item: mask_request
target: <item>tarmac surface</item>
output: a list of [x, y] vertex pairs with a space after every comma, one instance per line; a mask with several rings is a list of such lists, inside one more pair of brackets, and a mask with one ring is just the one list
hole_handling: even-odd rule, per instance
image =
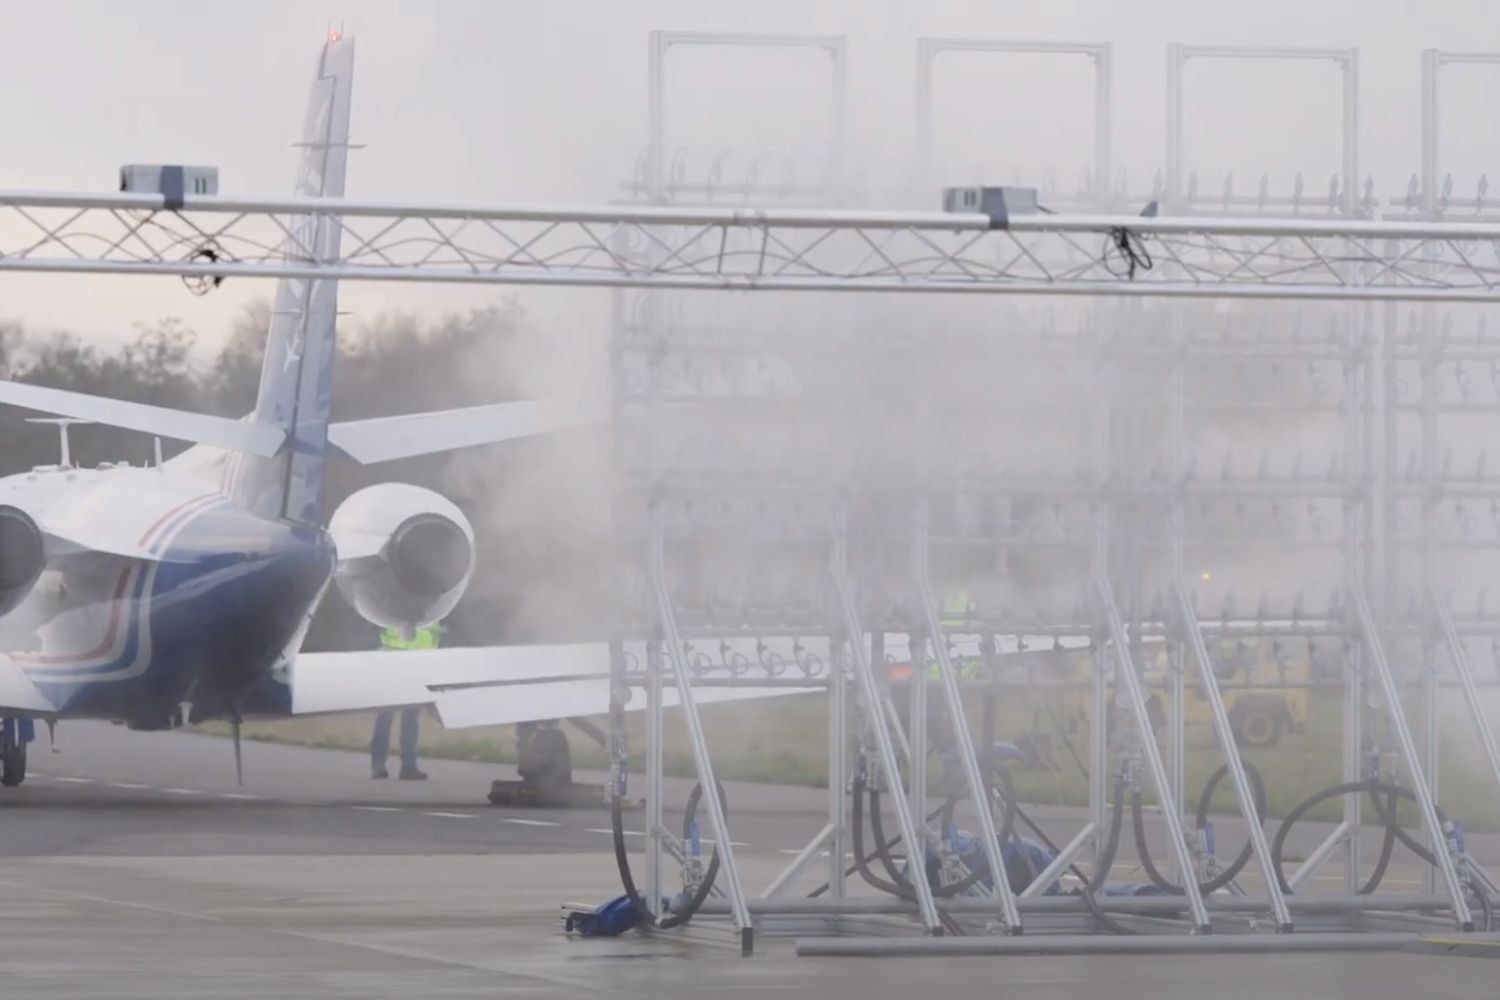
[[[729, 936], [709, 926], [678, 935], [578, 941], [561, 934], [560, 904], [603, 901], [620, 893], [604, 810], [503, 810], [484, 802], [489, 781], [507, 772], [489, 765], [431, 760], [428, 782], [371, 781], [361, 754], [262, 744], [245, 747], [246, 784], [236, 786], [228, 741], [182, 733], [134, 733], [100, 723], [60, 727], [61, 755], [33, 744], [32, 779], [0, 795], [0, 997], [338, 997], [607, 996], [671, 998], [778, 992], [831, 998], [908, 998], [925, 989], [942, 989], [945, 997], [1094, 998], [1222, 997], [1437, 998], [1494, 995], [1500, 965], [1488, 959], [1390, 951], [1371, 954], [1006, 956], [904, 959], [794, 957], [791, 938], [761, 937], [755, 957], [741, 960]], [[733, 784], [728, 789], [740, 865], [747, 886], [758, 891], [827, 820], [822, 792]], [[1048, 829], [1063, 838], [1081, 819], [1069, 810], [1041, 810]], [[1408, 857], [1394, 867], [1392, 891], [1416, 891], [1420, 875]], [[1471, 848], [1486, 862], [1500, 858], [1495, 838], [1472, 837]], [[1137, 879], [1126, 856], [1116, 876]], [[1310, 845], [1324, 831], [1310, 825], [1304, 836]]]

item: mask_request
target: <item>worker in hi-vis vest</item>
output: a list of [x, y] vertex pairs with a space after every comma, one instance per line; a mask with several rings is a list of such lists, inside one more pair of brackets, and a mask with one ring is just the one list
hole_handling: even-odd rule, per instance
[[[401, 765], [398, 777], [402, 780], [425, 780], [428, 776], [419, 769], [417, 755], [421, 707], [409, 707], [402, 710], [399, 749]], [[386, 762], [389, 752], [390, 731], [393, 723], [394, 710], [384, 710], [377, 715], [371, 743], [371, 774], [374, 779], [389, 778]], [[398, 629], [383, 629], [380, 636], [382, 650], [392, 651], [438, 648], [441, 627], [435, 623], [416, 630], [411, 639], [404, 639]]]

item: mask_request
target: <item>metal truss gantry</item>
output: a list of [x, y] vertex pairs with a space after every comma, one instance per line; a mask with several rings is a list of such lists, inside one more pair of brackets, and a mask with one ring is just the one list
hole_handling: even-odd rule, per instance
[[[1494, 302], [1500, 294], [1500, 223], [1293, 219], [1179, 218], [1079, 213], [1012, 216], [1003, 227], [980, 214], [635, 206], [513, 206], [386, 204], [343, 199], [257, 200], [189, 196], [179, 209], [167, 209], [159, 195], [0, 192], [0, 271], [165, 275], [199, 278], [291, 278], [722, 290], [969, 293], [1142, 297]], [[297, 222], [312, 216], [330, 217], [344, 230], [338, 257], [320, 260]]]
[[[1442, 303], [1487, 303], [1491, 292], [1482, 255], [1495, 251], [1487, 218], [1373, 218], [1368, 184], [1358, 183], [1356, 52], [1174, 48], [1176, 137], [1157, 219], [1122, 214], [1124, 182], [1057, 198], [1058, 214], [993, 220], [922, 214], [838, 215], [773, 205], [715, 215], [707, 189], [647, 206], [681, 226], [680, 239], [639, 238], [642, 297], [617, 311], [616, 352], [625, 412], [704, 402], [795, 421], [800, 448], [781, 454], [775, 417], [748, 434], [734, 424], [657, 425], [637, 447], [653, 459], [626, 474], [666, 518], [671, 614], [692, 623], [677, 639], [699, 648], [725, 635], [780, 636], [828, 657], [829, 822], [762, 893], [706, 904], [740, 928], [846, 931], [875, 914], [906, 914], [931, 935], [961, 928], [1032, 934], [1097, 926], [1082, 901], [1045, 892], [1092, 851], [1098, 877], [1108, 877], [1121, 799], [1148, 794], [1158, 805], [1177, 899], [1094, 899], [1097, 908], [1147, 933], [1340, 930], [1367, 920], [1474, 928], [1477, 901], [1494, 883], [1444, 840], [1452, 831], [1439, 809], [1435, 714], [1412, 715], [1410, 694], [1425, 685], [1462, 695], [1495, 779], [1500, 761], [1479, 700], [1469, 644], [1498, 623], [1423, 599], [1417, 617], [1396, 610], [1416, 584], [1393, 513], [1442, 493], [1438, 445], [1419, 448], [1423, 476], [1403, 473], [1389, 422], [1416, 407], [1389, 387], [1441, 381], [1411, 368], [1484, 350], [1482, 336], [1433, 344], [1391, 325]], [[885, 788], [899, 828], [890, 843], [909, 858], [947, 851], [926, 770], [911, 763], [947, 721], [953, 746], [983, 748], [964, 711], [1033, 689], [1037, 643], [1092, 649], [1088, 743], [1089, 819], [1025, 889], [948, 896], [913, 863], [907, 897], [869, 897], [839, 861], [855, 839], [844, 791], [851, 772]], [[1412, 790], [1423, 844], [1435, 846], [1422, 893], [1359, 897], [1367, 805], [1345, 795], [1342, 821], [1294, 871], [1285, 870], [1226, 703], [1238, 680], [1229, 650], [1263, 640], [1280, 649], [1300, 645], [1343, 695], [1341, 763], [1346, 781], [1400, 780]], [[1197, 58], [1330, 60], [1342, 91], [1342, 163], [1326, 204], [1292, 193], [1199, 195], [1181, 149], [1182, 64]], [[1036, 292], [1089, 296], [1060, 323], [1008, 305], [987, 316], [830, 318], [823, 296], [805, 310], [744, 305], [705, 316], [698, 301], [657, 291], [718, 286], [768, 289]], [[1187, 824], [1185, 702], [1190, 689], [1204, 699], [1251, 866], [1215, 892], [1197, 891], [1221, 869], [1203, 829]], [[1021, 421], [1074, 435], [1063, 467], [945, 438], [943, 429], [1014, 427]], [[885, 350], [900, 358], [896, 379], [868, 379], [894, 393], [890, 426], [859, 405], [858, 356]], [[926, 40], [919, 54], [919, 122], [926, 120], [931, 62], [947, 46], [997, 55], [1037, 50], [1026, 42]], [[1410, 667], [1408, 644], [1447, 625], [1456, 685]], [[1260, 431], [1267, 422], [1292, 429], [1260, 454], [1207, 454], [1202, 439]], [[1261, 561], [1316, 562], [1306, 586], [1260, 590], [1246, 567]], [[760, 675], [754, 660], [730, 652], [704, 661], [695, 684], [748, 683]], [[991, 766], [977, 751], [957, 754], [959, 787], [971, 803], [991, 800]], [[1294, 300], [1297, 313], [1270, 305], [1252, 323], [1223, 321], [1196, 299]], [[1031, 394], [1004, 378], [1007, 411], [990, 380], [1008, 370], [1060, 381]], [[901, 708], [883, 655], [916, 665]], [[1094, 58], [1108, 81], [1108, 47], [1043, 45], [1045, 52]], [[951, 522], [964, 502], [1004, 513], [955, 532]], [[827, 883], [813, 899], [791, 891], [827, 855]], [[1311, 892], [1316, 875], [1340, 859], [1344, 892]], [[1149, 271], [1112, 252], [1137, 236], [1152, 258]], [[971, 593], [963, 622], [939, 613], [954, 587]], [[991, 848], [998, 821], [983, 807], [965, 814]], [[703, 548], [731, 536], [753, 551], [719, 551], [705, 572]], [[976, 573], [956, 552], [987, 552], [999, 568]], [[1095, 161], [1110, 163], [1105, 127]], [[1095, 106], [1107, 121], [1107, 84]], [[1147, 669], [1160, 649], [1165, 670]]]

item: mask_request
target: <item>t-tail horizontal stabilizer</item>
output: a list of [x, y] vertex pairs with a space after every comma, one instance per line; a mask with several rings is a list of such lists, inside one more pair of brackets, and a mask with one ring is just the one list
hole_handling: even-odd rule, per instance
[[513, 440], [601, 423], [610, 419], [604, 406], [548, 400], [530, 400], [331, 424], [328, 430], [329, 441], [350, 457], [364, 465]]
[[278, 427], [256, 423], [10, 381], [0, 381], [0, 403], [22, 408], [135, 431], [168, 439], [190, 442], [265, 457], [277, 455], [285, 440], [285, 432]]

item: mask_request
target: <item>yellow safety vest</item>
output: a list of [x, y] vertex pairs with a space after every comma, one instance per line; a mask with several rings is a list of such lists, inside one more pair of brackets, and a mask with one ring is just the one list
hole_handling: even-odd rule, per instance
[[440, 627], [436, 624], [417, 629], [411, 641], [403, 639], [398, 629], [384, 629], [381, 633], [381, 644], [384, 649], [401, 650], [434, 649], [439, 647]]
[[964, 591], [959, 591], [948, 596], [942, 603], [940, 609], [940, 617], [943, 622], [958, 624], [965, 622], [968, 618], [972, 609], [969, 595]]

